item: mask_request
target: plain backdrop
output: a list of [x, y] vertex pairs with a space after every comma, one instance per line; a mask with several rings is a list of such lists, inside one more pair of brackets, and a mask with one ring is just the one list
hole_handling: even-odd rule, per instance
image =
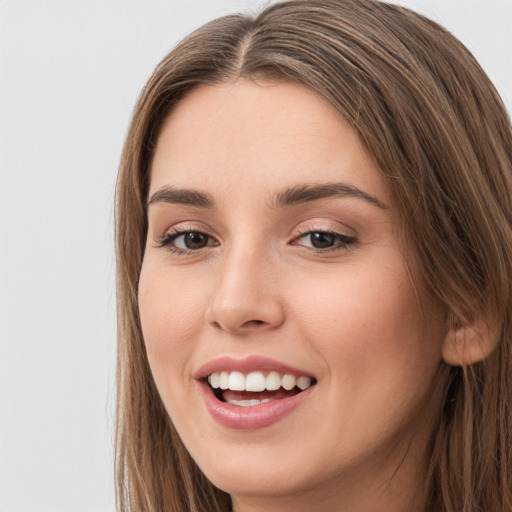
[[[44, 1], [0, 0], [0, 512], [113, 512], [114, 506], [112, 467], [113, 408], [115, 376], [115, 295], [113, 241], [113, 202], [117, 166], [130, 115], [140, 89], [156, 64], [180, 38], [207, 20], [232, 11], [255, 12], [261, 0], [118, 1]], [[512, 0], [405, 0], [398, 3], [417, 9], [448, 27], [474, 52], [512, 110]]]

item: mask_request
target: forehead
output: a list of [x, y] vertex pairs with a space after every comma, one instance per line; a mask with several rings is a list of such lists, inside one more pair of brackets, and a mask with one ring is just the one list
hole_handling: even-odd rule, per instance
[[196, 87], [178, 103], [163, 124], [153, 161], [150, 194], [162, 186], [199, 187], [226, 193], [233, 185], [248, 190], [259, 184], [269, 192], [274, 189], [306, 182], [326, 183], [343, 181], [364, 189], [388, 203], [390, 194], [387, 182], [355, 131], [335, 109], [319, 94], [301, 85], [279, 82], [251, 82], [241, 79], [235, 83]]

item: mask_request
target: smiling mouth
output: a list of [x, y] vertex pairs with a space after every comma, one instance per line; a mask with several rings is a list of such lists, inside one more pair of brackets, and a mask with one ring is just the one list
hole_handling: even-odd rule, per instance
[[308, 376], [297, 376], [273, 371], [266, 373], [258, 371], [246, 373], [235, 371], [212, 372], [207, 378], [208, 384], [217, 399], [223, 402], [242, 407], [252, 407], [294, 396], [316, 384], [316, 380]]

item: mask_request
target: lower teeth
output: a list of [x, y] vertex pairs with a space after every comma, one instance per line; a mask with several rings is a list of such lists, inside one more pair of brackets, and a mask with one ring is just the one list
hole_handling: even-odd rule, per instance
[[[219, 388], [212, 389], [214, 396], [219, 400], [234, 406], [245, 407], [251, 407], [261, 405], [272, 401], [291, 397], [301, 392], [300, 388], [296, 387], [292, 390], [287, 391], [282, 389], [271, 392], [266, 391], [262, 393], [257, 392], [235, 392], [228, 390], [223, 390]], [[317, 383], [313, 381], [312, 385]]]
[[227, 400], [227, 404], [228, 403], [232, 405], [246, 407], [254, 406], [270, 402], [270, 399], [265, 399], [259, 400], [255, 399], [247, 400], [235, 400], [231, 399], [233, 400]]

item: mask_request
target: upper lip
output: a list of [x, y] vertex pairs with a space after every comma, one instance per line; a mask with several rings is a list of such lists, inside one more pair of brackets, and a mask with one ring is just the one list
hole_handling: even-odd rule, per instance
[[261, 371], [265, 372], [275, 371], [283, 374], [287, 374], [297, 376], [304, 376], [315, 377], [308, 371], [299, 369], [282, 362], [263, 356], [254, 355], [242, 358], [236, 358], [229, 356], [220, 357], [208, 362], [199, 368], [195, 374], [195, 378], [199, 380], [205, 378], [209, 375], [215, 372], [226, 371], [238, 371], [242, 373], [249, 373], [255, 371]]

